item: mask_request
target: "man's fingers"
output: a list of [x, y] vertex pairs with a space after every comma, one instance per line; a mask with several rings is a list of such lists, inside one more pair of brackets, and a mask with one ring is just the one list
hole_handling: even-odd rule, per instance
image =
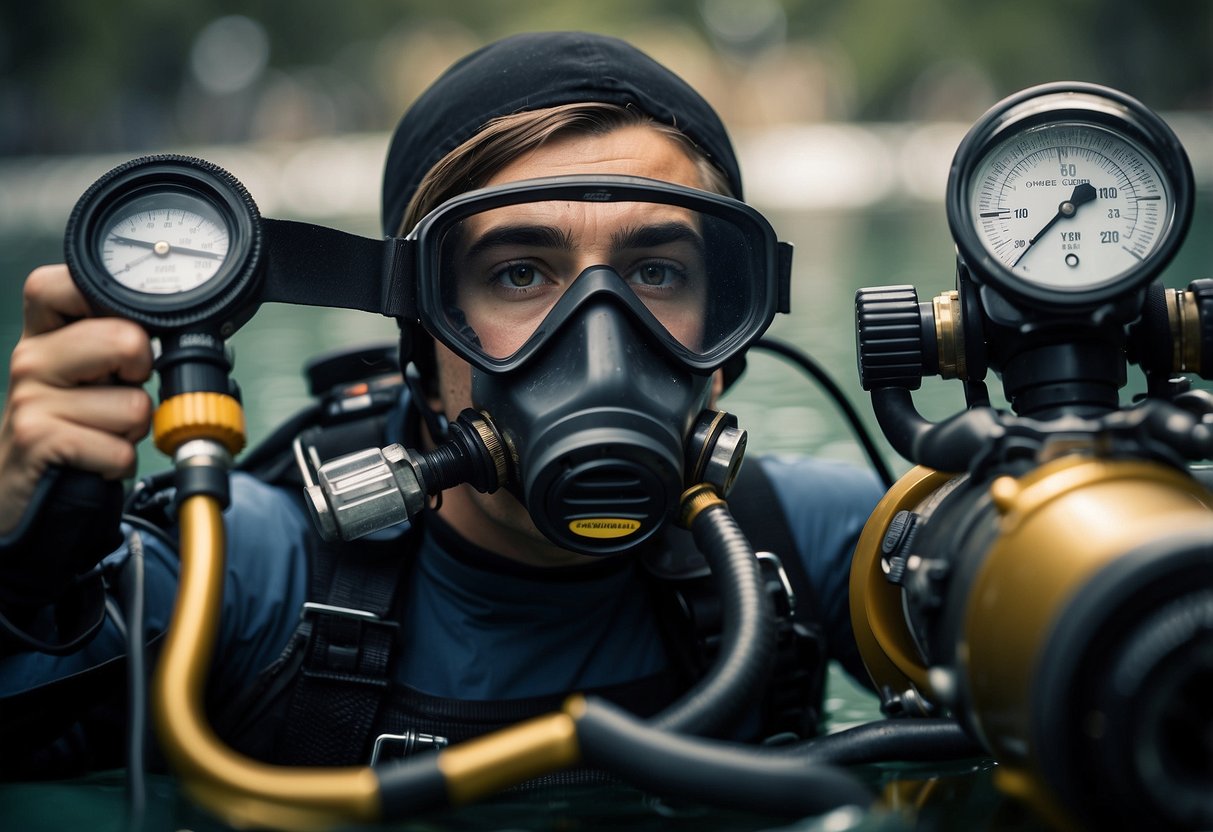
[[70, 389], [53, 388], [41, 391], [35, 410], [28, 417], [51, 423], [56, 422], [71, 423], [81, 427], [100, 431], [117, 436], [129, 442], [138, 442], [145, 436], [150, 428], [153, 407], [151, 398], [142, 388], [119, 386], [99, 386]]
[[92, 314], [90, 307], [75, 285], [66, 266], [60, 264], [40, 267], [28, 276], [24, 285], [23, 303], [24, 335], [36, 335], [59, 328], [73, 320], [86, 317]]
[[85, 389], [40, 391], [26, 403], [19, 397], [10, 400], [2, 437], [5, 441], [1, 444], [21, 468], [42, 470], [49, 464], [64, 464], [97, 472], [105, 476], [122, 476], [134, 463], [134, 445], [147, 433], [151, 416], [151, 398], [139, 388], [102, 387]]
[[29, 379], [60, 387], [109, 381], [114, 378], [131, 383], [141, 383], [149, 377], [152, 369], [153, 357], [149, 337], [139, 326], [129, 321], [115, 318], [89, 318], [21, 340], [13, 351], [11, 365], [13, 384]]
[[59, 465], [96, 473], [109, 480], [130, 476], [136, 471], [136, 451], [133, 442], [115, 434], [70, 422], [37, 418], [37, 413], [18, 413], [7, 418], [0, 433], [0, 466], [6, 473], [0, 480], [0, 534], [6, 534], [17, 525], [27, 506], [43, 473], [52, 466]]
[[97, 473], [108, 480], [131, 476], [136, 471], [137, 457], [134, 445], [122, 438], [106, 432], [74, 424], [57, 435], [55, 445], [47, 450], [45, 458], [46, 465], [61, 465]]

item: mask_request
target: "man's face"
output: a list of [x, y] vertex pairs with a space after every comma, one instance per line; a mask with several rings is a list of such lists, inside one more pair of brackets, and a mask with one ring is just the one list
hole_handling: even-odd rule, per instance
[[698, 214], [685, 208], [651, 203], [607, 203], [547, 201], [506, 206], [467, 218], [451, 245], [449, 305], [458, 312], [460, 323], [473, 332], [478, 346], [491, 358], [509, 358], [537, 330], [555, 304], [587, 267], [609, 265], [673, 337], [693, 351], [701, 348], [707, 295], [706, 252]]
[[[700, 338], [705, 300], [701, 284], [659, 264], [679, 263], [695, 269], [694, 225], [689, 213], [676, 207], [648, 208], [641, 224], [636, 205], [548, 204], [541, 207], [521, 205], [482, 215], [464, 237], [491, 241], [471, 254], [459, 281], [458, 302], [487, 352], [504, 356], [518, 348], [563, 290], [586, 266], [612, 265], [678, 340], [692, 345]], [[582, 174], [610, 174], [640, 176], [698, 188], [703, 186], [695, 163], [673, 139], [647, 127], [628, 127], [600, 136], [579, 136], [553, 141], [507, 165], [486, 184], [494, 185], [547, 176]], [[469, 540], [500, 554], [537, 565], [563, 565], [591, 559], [554, 547], [534, 526], [522, 504], [504, 490], [487, 496], [465, 486], [446, 491], [439, 513]], [[471, 366], [439, 343], [436, 347], [439, 389], [437, 406], [452, 419], [471, 404]], [[491, 232], [510, 227], [559, 229], [543, 252], [547, 261], [511, 270], [503, 248], [493, 250]], [[670, 232], [658, 247], [660, 256], [636, 245], [639, 225], [656, 225]]]

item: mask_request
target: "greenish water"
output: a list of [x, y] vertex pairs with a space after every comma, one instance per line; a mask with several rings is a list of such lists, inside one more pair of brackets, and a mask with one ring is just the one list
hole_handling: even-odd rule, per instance
[[[682, 832], [972, 832], [978, 829], [1001, 832], [1046, 832], [1044, 827], [993, 791], [989, 764], [977, 760], [946, 767], [866, 767], [855, 772], [884, 797], [887, 808], [865, 814], [849, 808], [811, 818], [792, 819], [662, 800], [625, 785], [554, 789], [532, 794], [504, 795], [459, 809], [430, 812], [397, 824], [349, 828], [347, 832], [579, 832], [678, 830]], [[6, 829], [39, 832], [86, 829], [90, 832], [127, 832], [124, 779], [122, 772], [104, 772], [78, 781], [0, 786], [0, 820]], [[145, 830], [226, 832], [229, 828], [190, 804], [171, 777], [156, 776], [149, 779]]]
[[[1034, 829], [1040, 827], [993, 792], [989, 763], [978, 762], [941, 767], [877, 766], [860, 772], [884, 794], [891, 813], [861, 817], [829, 817], [792, 823], [767, 817], [664, 804], [627, 789], [503, 799], [483, 806], [423, 818], [400, 829], [540, 829], [563, 830], [632, 828], [855, 830], [914, 829]], [[940, 204], [917, 204], [866, 212], [771, 216], [782, 237], [796, 244], [793, 315], [778, 319], [770, 334], [804, 348], [825, 364], [873, 429], [874, 424], [854, 371], [853, 294], [857, 287], [913, 282], [924, 299], [953, 286], [954, 256]], [[307, 401], [299, 369], [304, 359], [326, 349], [395, 337], [390, 321], [344, 311], [267, 306], [233, 339], [237, 378], [244, 392], [251, 444]], [[862, 462], [864, 457], [832, 405], [815, 386], [778, 358], [752, 355], [748, 372], [722, 402], [749, 432], [751, 449], [761, 452], [804, 452]], [[122, 777], [103, 773], [82, 782], [0, 785], [0, 829], [124, 829]], [[7, 353], [20, 335], [20, 284], [34, 265], [60, 260], [59, 240], [6, 237], [0, 228], [0, 346]], [[1198, 211], [1188, 243], [1164, 278], [1169, 285], [1182, 285], [1195, 278], [1213, 276], [1213, 244], [1207, 199]], [[188, 805], [169, 777], [152, 782], [152, 816], [157, 829], [222, 829]], [[878, 715], [872, 698], [835, 673], [831, 676], [828, 707], [834, 729], [865, 721]], [[927, 381], [916, 398], [926, 416], [940, 419], [962, 407], [960, 390], [941, 381]], [[140, 467], [145, 471], [163, 467], [164, 461], [145, 444]], [[880, 439], [895, 470], [905, 470]], [[7, 388], [7, 368], [0, 380], [0, 392]]]

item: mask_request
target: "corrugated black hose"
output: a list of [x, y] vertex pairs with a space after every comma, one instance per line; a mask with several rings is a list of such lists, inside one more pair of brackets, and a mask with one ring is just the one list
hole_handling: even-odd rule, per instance
[[852, 765], [880, 762], [926, 762], [987, 756], [988, 752], [968, 734], [958, 720], [946, 718], [906, 718], [879, 720], [827, 735], [789, 744], [764, 747], [765, 753], [817, 763]]
[[724, 735], [770, 680], [775, 658], [775, 620], [770, 598], [764, 590], [760, 570], [753, 548], [722, 501], [717, 500], [694, 516], [690, 528], [697, 546], [708, 562], [720, 593], [723, 619], [719, 654], [708, 673], [682, 697], [650, 720], [650, 727], [664, 731], [711, 736]]

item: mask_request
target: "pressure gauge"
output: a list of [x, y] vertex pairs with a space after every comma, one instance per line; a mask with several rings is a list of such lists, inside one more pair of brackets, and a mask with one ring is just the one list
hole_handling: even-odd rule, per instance
[[65, 237], [65, 258], [76, 284], [87, 298], [102, 310], [135, 320], [154, 332], [177, 331], [194, 327], [212, 328], [226, 336], [249, 317], [257, 305], [249, 299], [260, 275], [262, 236], [259, 212], [243, 186], [230, 174], [209, 162], [184, 156], [156, 156], [133, 160], [105, 174], [81, 197], [69, 219]]
[[1049, 84], [1024, 91], [994, 107], [973, 128], [957, 150], [948, 184], [948, 219], [961, 256], [978, 282], [991, 284], [1010, 297], [1034, 305], [1090, 307], [1139, 289], [1158, 275], [1180, 245], [1191, 216], [1193, 183], [1190, 165], [1181, 144], [1163, 120], [1129, 96], [1094, 84]]

